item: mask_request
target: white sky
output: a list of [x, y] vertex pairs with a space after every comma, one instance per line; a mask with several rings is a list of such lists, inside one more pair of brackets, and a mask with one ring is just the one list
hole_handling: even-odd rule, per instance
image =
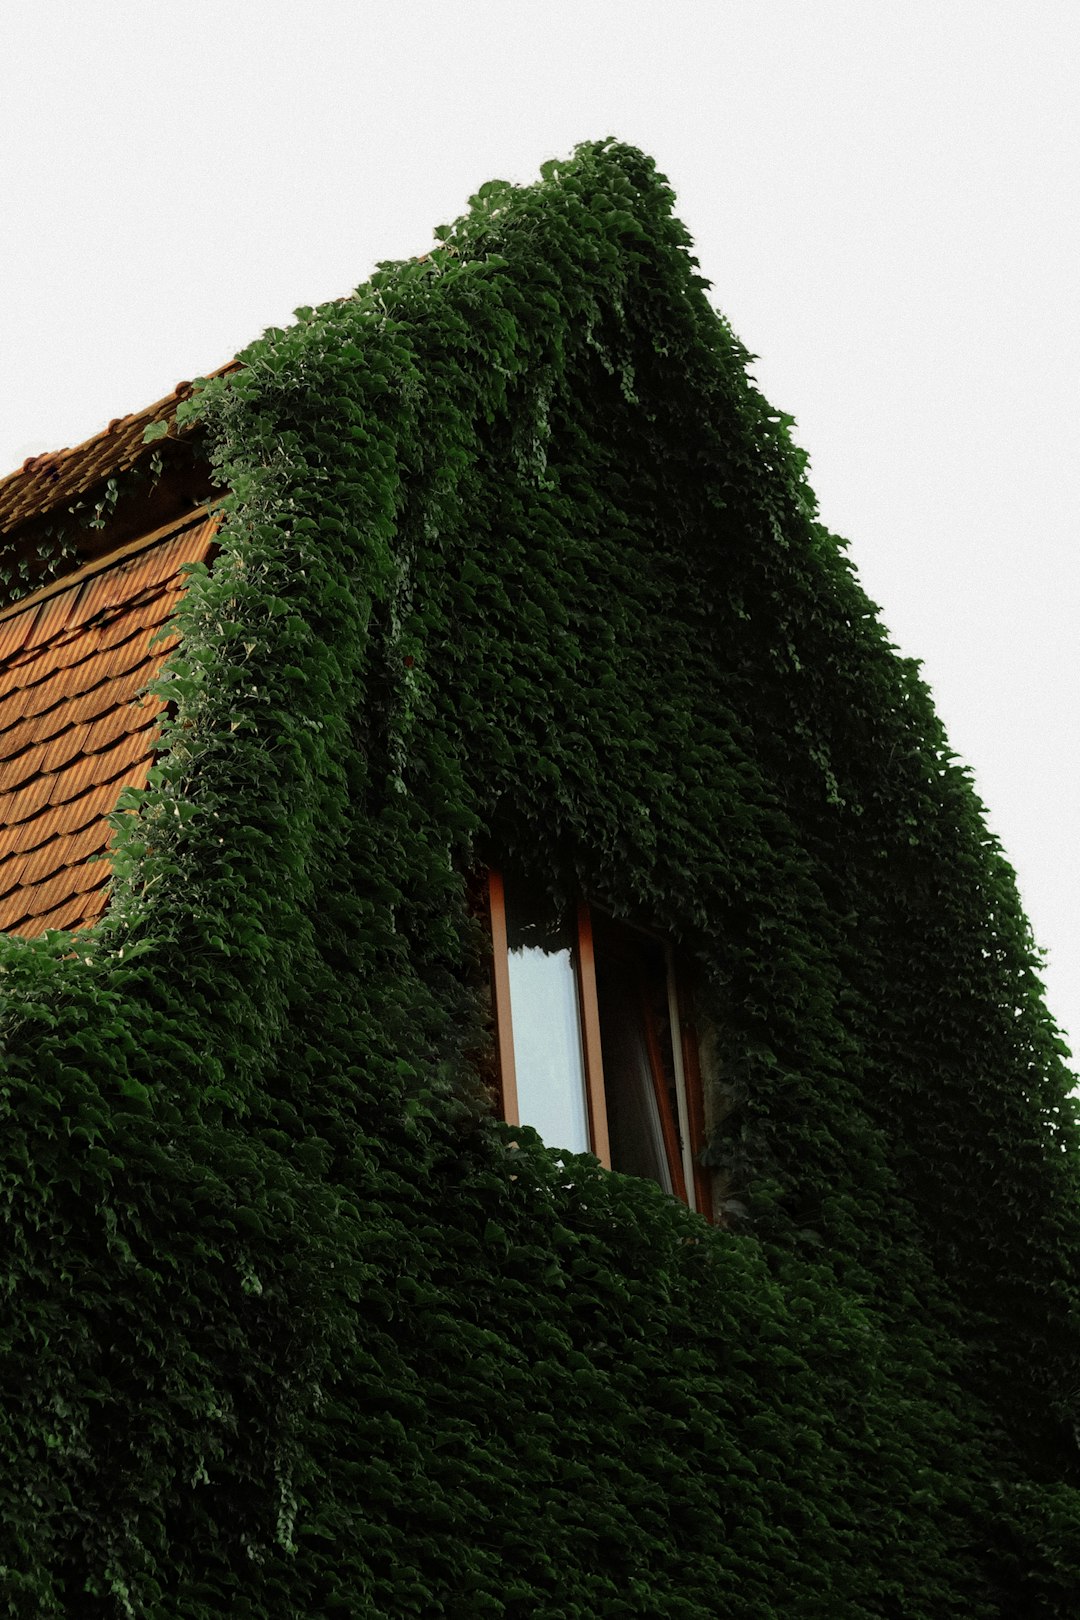
[[1047, 948], [1050, 1009], [1080, 1046], [1080, 754], [1076, 723], [1080, 685], [1073, 635], [1080, 605], [1076, 476], [1080, 342], [1076, 287], [1080, 258], [1080, 4], [1075, 0], [365, 0], [188, 0], [3, 0], [0, 36], [0, 474], [35, 452], [74, 443], [225, 360], [264, 328], [359, 284], [379, 259], [420, 253], [485, 178], [532, 181], [544, 159], [610, 133], [650, 151], [673, 184], [716, 302], [754, 354], [759, 385], [774, 404], [794, 414], [826, 523], [852, 540], [852, 557], [903, 653], [920, 657], [956, 751], [968, 762], [1015, 868], [1038, 941]]

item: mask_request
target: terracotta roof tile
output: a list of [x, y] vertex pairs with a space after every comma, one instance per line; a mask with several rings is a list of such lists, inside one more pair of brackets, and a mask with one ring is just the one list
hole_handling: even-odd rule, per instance
[[0, 861], [11, 854], [31, 851], [61, 834], [72, 835], [90, 826], [101, 824], [114, 805], [121, 788], [115, 781], [103, 781], [96, 784], [84, 793], [60, 805], [46, 807], [30, 818], [0, 828]]
[[[78, 834], [63, 838], [54, 838], [26, 855], [18, 854], [0, 862], [0, 891], [6, 893], [16, 886], [25, 888], [43, 882], [68, 866], [83, 866], [102, 846], [100, 826], [91, 825]], [[108, 873], [98, 873], [99, 878]]]
[[217, 521], [201, 513], [71, 574], [0, 614], [0, 930], [30, 936], [51, 928], [83, 927], [99, 918], [107, 902], [109, 864], [92, 858], [107, 851], [111, 831], [106, 822], [124, 786], [143, 786], [152, 761], [162, 700], [139, 695], [177, 639], [171, 634], [150, 643], [173, 612], [184, 586], [183, 563], [207, 559]]
[[75, 929], [88, 926], [99, 919], [106, 909], [108, 894], [108, 882], [103, 882], [100, 888], [81, 895], [74, 896], [46, 915], [34, 915], [32, 928], [17, 927], [9, 931], [25, 935], [38, 934], [54, 929]]
[[133, 700], [146, 681], [141, 658], [132, 669], [112, 679], [100, 680], [80, 696], [63, 695], [47, 709], [35, 715], [17, 714], [0, 706], [0, 770], [5, 761], [21, 753], [32, 743], [45, 741], [61, 732], [86, 723]]
[[[43, 915], [81, 895], [87, 890], [100, 886], [108, 877], [107, 869], [103, 870], [103, 863], [92, 863], [84, 862], [77, 866], [64, 867], [29, 889], [19, 891], [22, 901], [32, 900], [31, 916]], [[20, 931], [27, 932], [25, 927]]]

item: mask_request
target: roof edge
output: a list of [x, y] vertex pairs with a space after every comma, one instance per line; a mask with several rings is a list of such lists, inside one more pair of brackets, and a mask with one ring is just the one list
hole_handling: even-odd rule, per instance
[[[195, 393], [195, 382], [183, 380], [170, 393], [141, 410], [113, 419], [104, 429], [76, 446], [29, 456], [21, 466], [0, 480], [0, 535], [7, 534], [88, 490], [116, 472], [128, 470], [145, 454], [151, 454], [155, 446], [144, 444], [143, 435], [147, 427], [175, 418], [176, 408]], [[197, 380], [209, 380], [241, 369], [241, 362], [234, 359]], [[181, 429], [180, 434], [188, 434], [192, 429]]]

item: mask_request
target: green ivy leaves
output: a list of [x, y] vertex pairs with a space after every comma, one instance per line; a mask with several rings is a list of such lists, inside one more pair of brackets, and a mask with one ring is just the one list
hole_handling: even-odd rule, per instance
[[[770, 408], [747, 377], [747, 354], [708, 304], [666, 183], [643, 154], [609, 140], [544, 165], [538, 187], [488, 182], [426, 260], [383, 264], [367, 286], [252, 344], [238, 373], [198, 384], [177, 425], [197, 425], [228, 494], [214, 570], [193, 570], [178, 619], [184, 640], [154, 689], [172, 704], [159, 765], [117, 808], [112, 913], [95, 935], [0, 942], [5, 1011], [0, 1171], [8, 1244], [10, 1406], [0, 1431], [8, 1607], [38, 1616], [506, 1616], [956, 1617], [1069, 1613], [1076, 1510], [1064, 1420], [1076, 1366], [1077, 1134], [1015, 887], [915, 671], [898, 662], [836, 539], [817, 525], [791, 418]], [[714, 1131], [708, 1157], [732, 1229], [710, 1229], [650, 1184], [555, 1159], [530, 1132], [499, 1130], [482, 1086], [491, 1047], [484, 939], [467, 903], [469, 874], [489, 859], [508, 859], [676, 940], [693, 986]]]

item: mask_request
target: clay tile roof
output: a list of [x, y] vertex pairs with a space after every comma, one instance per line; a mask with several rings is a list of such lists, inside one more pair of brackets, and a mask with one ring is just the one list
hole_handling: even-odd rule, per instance
[[[0, 480], [0, 533], [8, 533], [30, 518], [40, 516], [58, 505], [80, 496], [107, 477], [127, 470], [152, 447], [144, 445], [143, 435], [148, 427], [163, 421], [172, 422], [178, 405], [193, 393], [193, 383], [186, 381], [178, 383], [171, 394], [140, 411], [111, 421], [106, 429], [76, 447], [31, 456], [16, 470]], [[215, 377], [239, 368], [235, 360], [210, 375]]]
[[50, 929], [83, 927], [97, 920], [105, 909], [110, 874], [108, 861], [91, 859], [107, 849], [111, 831], [104, 818], [114, 810], [122, 787], [145, 786], [162, 700], [139, 695], [177, 641], [173, 635], [149, 643], [174, 610], [185, 581], [182, 564], [207, 560], [217, 521], [203, 510], [57, 581], [0, 614], [0, 930], [29, 937]]

